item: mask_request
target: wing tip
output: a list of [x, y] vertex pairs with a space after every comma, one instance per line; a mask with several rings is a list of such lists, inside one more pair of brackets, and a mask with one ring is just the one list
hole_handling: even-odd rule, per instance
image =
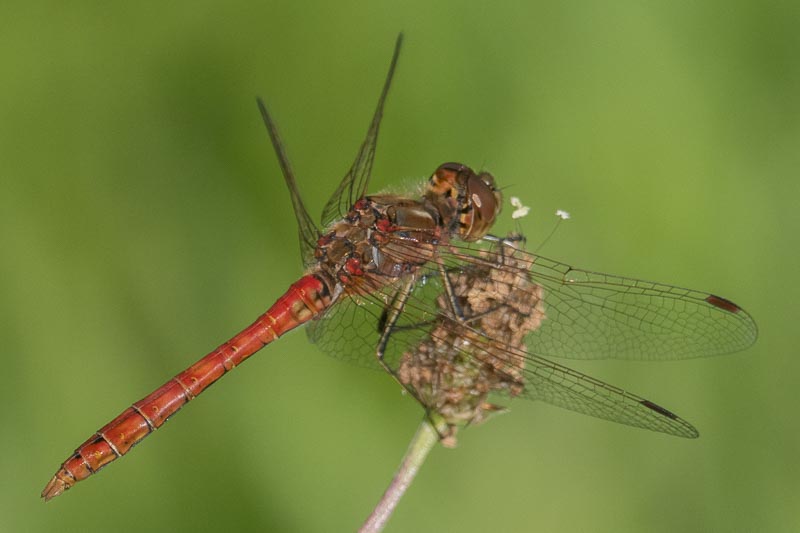
[[642, 399], [639, 403], [645, 407], [665, 417], [678, 424], [679, 427], [670, 426], [671, 431], [664, 431], [667, 433], [677, 436], [694, 439], [699, 438], [699, 431], [693, 426], [678, 416], [667, 409], [646, 399]]
[[744, 313], [744, 310], [739, 306], [733, 302], [725, 298], [721, 297], [711, 294], [709, 294], [705, 299], [706, 302], [713, 306], [729, 312], [735, 314]]

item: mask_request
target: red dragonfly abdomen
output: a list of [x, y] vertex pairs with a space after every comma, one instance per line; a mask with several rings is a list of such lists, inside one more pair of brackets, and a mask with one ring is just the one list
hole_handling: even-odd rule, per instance
[[49, 500], [70, 488], [77, 482], [87, 478], [109, 463], [126, 454], [132, 447], [165, 423], [169, 417], [215, 382], [250, 356], [288, 331], [312, 319], [329, 306], [331, 301], [326, 285], [315, 275], [306, 275], [291, 286], [283, 296], [264, 314], [251, 325], [141, 400], [137, 402], [99, 430], [78, 448], [62, 465], [42, 492], [42, 497]]

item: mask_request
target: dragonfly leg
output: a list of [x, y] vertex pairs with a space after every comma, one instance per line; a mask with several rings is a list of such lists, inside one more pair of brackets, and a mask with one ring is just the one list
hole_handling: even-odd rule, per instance
[[[452, 320], [462, 325], [469, 326], [478, 322], [484, 317], [495, 312], [499, 309], [507, 305], [499, 304], [485, 311], [467, 316], [457, 298], [453, 286], [453, 282], [450, 276], [451, 271], [457, 276], [460, 271], [457, 267], [447, 267], [443, 262], [437, 262], [438, 276], [441, 280], [450, 309]], [[500, 258], [491, 265], [506, 265], [507, 247], [516, 249], [519, 242], [523, 242], [527, 239], [522, 234], [512, 234], [506, 237], [498, 237], [490, 234], [484, 237], [488, 241], [499, 244], [497, 254]], [[391, 302], [384, 309], [378, 323], [378, 333], [384, 333], [391, 313], [399, 297], [406, 291], [406, 299], [410, 290], [403, 287], [396, 291]], [[428, 327], [435, 323], [438, 318], [434, 318], [429, 321], [420, 322], [399, 326], [395, 325], [389, 333], [394, 332]], [[425, 283], [433, 274], [426, 274], [420, 278], [420, 282]]]
[[[376, 357], [379, 363], [385, 371], [389, 374], [416, 400], [422, 405], [426, 407], [426, 414], [429, 410], [425, 403], [419, 396], [416, 391], [402, 382], [395, 370], [390, 367], [385, 360], [384, 356], [391, 334], [395, 331], [395, 327], [404, 307], [410, 296], [414, 286], [414, 279], [410, 276], [395, 294], [393, 298], [384, 311], [380, 321], [381, 331], [381, 336], [376, 349]], [[429, 420], [433, 421], [429, 415]]]
[[519, 233], [512, 233], [505, 237], [499, 237], [495, 235], [491, 234], [486, 235], [481, 239], [491, 242], [496, 243], [500, 243], [504, 247], [509, 245], [513, 243], [526, 243], [526, 237]]
[[455, 428], [444, 419], [441, 415], [430, 408], [413, 387], [402, 382], [396, 372], [388, 364], [384, 358], [386, 348], [393, 332], [400, 331], [407, 328], [397, 326], [397, 322], [412, 292], [414, 285], [414, 280], [410, 278], [403, 286], [399, 288], [385, 309], [381, 317], [380, 324], [381, 337], [376, 348], [376, 356], [383, 369], [395, 379], [425, 410], [425, 417], [437, 433], [440, 441], [444, 447], [454, 447], [456, 442], [455, 435]]
[[[481, 315], [467, 317], [457, 299], [455, 294], [449, 272], [454, 269], [449, 269], [438, 257], [436, 262], [453, 319], [457, 322], [463, 324], [468, 324], [480, 318]], [[500, 264], [504, 266], [506, 255], [506, 246], [516, 250], [518, 243], [525, 241], [525, 237], [517, 233], [513, 233], [506, 237], [500, 237], [490, 234], [485, 235], [482, 239], [496, 244], [499, 249]], [[454, 270], [457, 274], [459, 270]], [[494, 311], [490, 310], [487, 313]]]
[[465, 321], [465, 317], [461, 306], [456, 298], [454, 289], [445, 265], [441, 261], [437, 261], [437, 265], [445, 292], [451, 311], [453, 317], [457, 322], [464, 323]]

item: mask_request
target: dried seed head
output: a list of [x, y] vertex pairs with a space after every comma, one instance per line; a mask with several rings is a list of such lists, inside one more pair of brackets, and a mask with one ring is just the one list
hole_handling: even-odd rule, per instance
[[506, 240], [479, 254], [479, 259], [459, 272], [448, 274], [454, 295], [464, 319], [454, 317], [445, 293], [441, 294], [437, 301], [440, 313], [430, 333], [419, 345], [403, 354], [398, 370], [398, 379], [416, 394], [425, 407], [444, 418], [452, 430], [445, 436], [447, 443], [455, 445], [456, 426], [479, 422], [502, 408], [486, 402], [488, 395], [493, 392], [503, 392], [513, 397], [524, 389], [523, 372], [525, 365], [525, 336], [540, 326], [544, 316], [543, 294], [542, 287], [531, 282], [528, 273], [531, 265], [516, 253], [515, 241]]

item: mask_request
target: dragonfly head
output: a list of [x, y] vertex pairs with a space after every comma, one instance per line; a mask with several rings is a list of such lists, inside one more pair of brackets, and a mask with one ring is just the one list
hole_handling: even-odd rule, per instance
[[451, 162], [440, 165], [430, 178], [425, 195], [437, 208], [444, 224], [464, 240], [469, 241], [479, 240], [488, 233], [501, 209], [502, 203], [501, 193], [495, 186], [493, 176], [487, 172], [476, 173], [466, 165]]

